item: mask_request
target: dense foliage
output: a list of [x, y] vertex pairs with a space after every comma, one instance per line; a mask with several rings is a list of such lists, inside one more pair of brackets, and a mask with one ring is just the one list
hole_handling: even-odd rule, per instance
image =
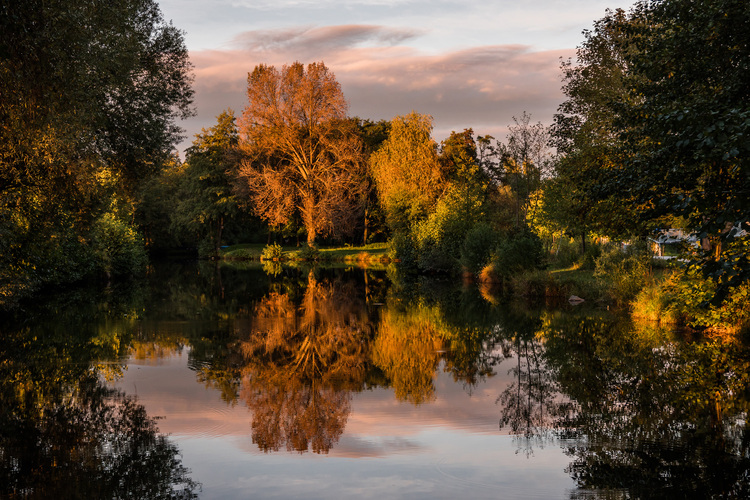
[[181, 32], [164, 21], [156, 3], [151, 0], [131, 0], [116, 2], [86, 1], [71, 3], [33, 1], [3, 3], [0, 26], [0, 137], [0, 302], [44, 285], [76, 280], [101, 270], [107, 273], [124, 271], [119, 265], [109, 265], [110, 253], [101, 248], [102, 238], [125, 237], [121, 243], [127, 246], [133, 237], [129, 228], [106, 230], [120, 224], [129, 225], [140, 181], [159, 170], [180, 135], [174, 120], [191, 114], [191, 68]]

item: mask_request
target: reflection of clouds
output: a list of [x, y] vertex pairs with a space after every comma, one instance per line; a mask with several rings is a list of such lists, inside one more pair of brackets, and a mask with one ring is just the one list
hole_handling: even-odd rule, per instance
[[279, 65], [300, 61], [306, 63], [322, 60], [335, 74], [350, 104], [350, 114], [370, 119], [388, 119], [414, 110], [434, 116], [436, 139], [441, 140], [451, 131], [471, 127], [478, 133], [502, 134], [513, 116], [527, 110], [534, 120], [548, 123], [562, 98], [559, 65], [560, 59], [574, 55], [572, 50], [534, 51], [527, 45], [485, 45], [433, 55], [401, 44], [418, 37], [419, 31], [370, 25], [342, 25], [316, 28], [301, 26], [272, 30], [248, 31], [237, 35], [227, 49], [195, 51], [190, 56], [196, 68], [196, 104], [201, 116], [185, 124], [190, 138], [201, 127], [212, 126], [215, 116], [228, 106], [240, 112], [246, 103], [245, 92], [247, 73], [260, 63]]
[[421, 443], [416, 440], [404, 438], [399, 436], [389, 437], [382, 439], [370, 439], [357, 435], [347, 435], [340, 440], [335, 449], [335, 456], [340, 457], [356, 458], [373, 457], [383, 457], [397, 454], [416, 453], [424, 453], [429, 450]]

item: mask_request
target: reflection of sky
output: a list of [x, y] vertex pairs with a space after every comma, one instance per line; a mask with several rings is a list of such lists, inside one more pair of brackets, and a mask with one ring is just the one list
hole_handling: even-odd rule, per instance
[[499, 409], [495, 401], [509, 381], [507, 371], [513, 360], [507, 360], [496, 368], [498, 375], [475, 387], [470, 395], [448, 375], [440, 372], [435, 379], [436, 400], [419, 406], [396, 401], [392, 390], [376, 389], [354, 394], [350, 413], [344, 433], [328, 455], [288, 453], [263, 453], [252, 443], [250, 428], [251, 415], [242, 402], [233, 407], [222, 401], [218, 390], [202, 387], [193, 371], [187, 369], [187, 351], [159, 361], [132, 361], [124, 377], [115, 384], [130, 394], [136, 394], [150, 416], [157, 417], [160, 431], [170, 435], [182, 453], [184, 464], [192, 470], [192, 478], [203, 484], [203, 498], [563, 498], [575, 486], [564, 470], [569, 463], [557, 444], [536, 445], [531, 456], [521, 449], [518, 439], [498, 430]]

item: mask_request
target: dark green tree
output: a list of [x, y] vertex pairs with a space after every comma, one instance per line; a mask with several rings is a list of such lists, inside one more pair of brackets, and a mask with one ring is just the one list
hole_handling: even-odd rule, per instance
[[177, 204], [171, 218], [173, 231], [189, 233], [199, 236], [204, 253], [209, 249], [217, 256], [221, 244], [223, 231], [226, 223], [238, 213], [238, 203], [233, 191], [233, 172], [238, 162], [237, 148], [238, 142], [238, 130], [232, 110], [227, 110], [218, 115], [216, 125], [197, 134], [192, 146], [186, 151], [186, 164], [181, 182]]
[[625, 236], [643, 231], [633, 224], [636, 219], [631, 212], [636, 203], [630, 198], [626, 204], [602, 190], [605, 175], [620, 164], [618, 152], [620, 130], [615, 122], [618, 115], [615, 106], [629, 98], [623, 81], [626, 70], [625, 53], [630, 45], [625, 30], [629, 18], [623, 10], [607, 11], [605, 17], [595, 22], [593, 29], [584, 31], [584, 41], [577, 49], [575, 60], [570, 59], [562, 63], [564, 85], [562, 90], [568, 98], [559, 106], [552, 128], [551, 143], [559, 153], [555, 163], [555, 175], [545, 188], [544, 217], [552, 219], [571, 236], [581, 237], [584, 248], [587, 233], [593, 230], [613, 236]]
[[700, 265], [718, 284], [717, 303], [731, 289], [750, 278], [750, 224], [750, 170], [747, 165], [750, 152], [750, 62], [750, 4], [741, 0], [723, 0], [699, 4], [685, 0], [663, 0], [638, 3], [626, 28], [634, 48], [626, 53], [627, 76], [625, 82], [630, 96], [621, 107], [620, 122], [624, 131], [624, 155], [627, 161], [606, 180], [606, 193], [625, 193], [644, 207], [640, 218], [651, 221], [667, 215], [684, 217], [689, 227], [702, 238], [704, 253]]
[[99, 218], [105, 214], [129, 225], [135, 193], [142, 178], [156, 172], [170, 153], [180, 134], [174, 120], [191, 114], [191, 68], [181, 32], [164, 20], [154, 0], [125, 0], [111, 3], [92, 0], [70, 3], [31, 0], [27, 2], [2, 2], [0, 23], [0, 132], [0, 297], [6, 298], [45, 284], [75, 280], [97, 270], [88, 234]]

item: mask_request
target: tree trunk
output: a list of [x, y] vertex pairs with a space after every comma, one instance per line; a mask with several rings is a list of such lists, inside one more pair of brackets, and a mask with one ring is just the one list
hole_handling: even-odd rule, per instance
[[582, 237], [581, 242], [582, 255], [585, 254], [586, 250], [586, 235], [585, 231], [582, 231], [581, 236]]
[[223, 230], [223, 215], [219, 219], [217, 226], [217, 232], [215, 238], [215, 245], [214, 243], [215, 251], [215, 258], [217, 258], [218, 260], [221, 243], [221, 239]]

